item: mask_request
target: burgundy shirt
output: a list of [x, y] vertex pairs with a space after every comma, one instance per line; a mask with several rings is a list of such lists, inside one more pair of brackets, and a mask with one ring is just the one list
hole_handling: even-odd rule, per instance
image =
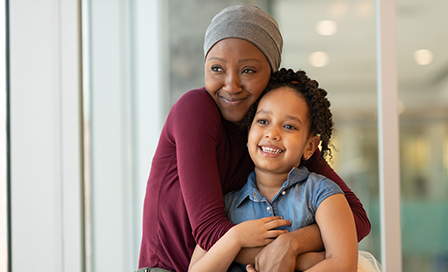
[[[233, 224], [226, 218], [222, 194], [239, 189], [246, 183], [249, 174], [254, 167], [247, 151], [247, 132], [222, 118], [217, 106], [205, 89], [201, 88], [187, 92], [174, 104], [165, 122], [153, 160], [144, 202], [142, 240], [139, 263], [139, 267], [158, 267], [173, 271], [187, 271], [190, 259], [196, 243], [207, 251]], [[370, 232], [370, 223], [360, 201], [336, 173], [328, 166], [324, 165], [318, 161], [319, 151], [317, 150], [307, 165], [310, 171], [324, 175], [338, 184], [344, 192], [353, 212], [357, 228], [359, 241]]]

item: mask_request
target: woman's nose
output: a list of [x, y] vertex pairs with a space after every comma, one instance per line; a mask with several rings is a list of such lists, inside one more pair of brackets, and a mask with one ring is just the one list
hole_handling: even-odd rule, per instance
[[242, 91], [241, 80], [237, 73], [228, 73], [225, 80], [224, 90], [229, 93], [234, 94], [238, 93]]

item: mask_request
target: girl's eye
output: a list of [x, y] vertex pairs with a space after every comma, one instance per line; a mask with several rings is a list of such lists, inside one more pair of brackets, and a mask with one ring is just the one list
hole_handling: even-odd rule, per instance
[[294, 130], [297, 128], [292, 125], [285, 125], [284, 127], [289, 130]]
[[223, 70], [221, 66], [212, 66], [211, 69], [213, 72], [222, 72]]
[[268, 122], [267, 121], [263, 119], [260, 119], [256, 121], [259, 122], [257, 123], [264, 125], [262, 124], [267, 124]]

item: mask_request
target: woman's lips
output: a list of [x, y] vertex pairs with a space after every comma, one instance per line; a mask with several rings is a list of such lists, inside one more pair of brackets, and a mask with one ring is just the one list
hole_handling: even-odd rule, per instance
[[228, 98], [220, 96], [219, 96], [220, 98], [224, 103], [225, 104], [232, 106], [238, 106], [244, 103], [244, 101], [248, 98]]

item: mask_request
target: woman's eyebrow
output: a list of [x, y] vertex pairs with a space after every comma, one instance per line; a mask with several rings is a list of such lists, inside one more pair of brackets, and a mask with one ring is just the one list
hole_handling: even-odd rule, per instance
[[246, 59], [242, 59], [238, 60], [238, 63], [250, 62], [253, 61], [258, 62], [260, 63], [261, 61], [259, 59], [255, 58], [248, 58]]
[[227, 60], [219, 57], [214, 56], [210, 56], [212, 57], [207, 58], [207, 61], [214, 60], [216, 60], [227, 63]]

